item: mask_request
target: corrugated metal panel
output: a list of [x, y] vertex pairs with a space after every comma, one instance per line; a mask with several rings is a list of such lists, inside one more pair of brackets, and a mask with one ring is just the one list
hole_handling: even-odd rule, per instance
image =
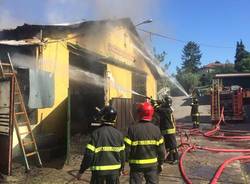
[[9, 79], [1, 79], [0, 82], [0, 148], [1, 152], [0, 161], [0, 172], [7, 175], [10, 175], [11, 171], [12, 151], [12, 142], [13, 126], [12, 122], [13, 106], [13, 90], [14, 92], [13, 80]]
[[116, 128], [121, 131], [121, 132], [126, 133], [128, 128], [133, 122], [133, 108], [132, 99], [126, 98], [112, 98], [112, 105], [117, 111], [117, 117]]

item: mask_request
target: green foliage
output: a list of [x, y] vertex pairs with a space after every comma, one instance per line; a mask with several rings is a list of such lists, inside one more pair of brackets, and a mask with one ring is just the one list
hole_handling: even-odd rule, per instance
[[192, 89], [200, 84], [200, 74], [196, 73], [188, 72], [180, 72], [182, 73], [177, 73], [176, 78], [187, 92], [193, 91], [192, 90]]
[[182, 60], [182, 66], [181, 70], [184, 72], [197, 72], [199, 69], [199, 67], [201, 64], [200, 60], [202, 55], [200, 50], [199, 45], [194, 42], [190, 41], [184, 47], [182, 53], [183, 51]]
[[227, 62], [224, 66], [215, 68], [215, 69], [212, 73], [212, 74], [227, 73], [234, 73], [235, 72], [234, 65], [230, 64], [227, 64]]
[[155, 58], [161, 63], [164, 62], [166, 54], [166, 52], [164, 51], [161, 53], [157, 53], [155, 48], [153, 48]]
[[242, 58], [241, 65], [241, 71], [244, 72], [250, 72], [250, 56], [247, 57], [243, 59]]
[[[162, 77], [162, 78], [157, 80], [157, 89], [160, 90], [161, 90], [161, 89], [166, 87], [171, 88], [172, 85], [170, 81], [167, 77]], [[157, 53], [155, 47], [153, 50], [155, 58], [161, 63], [164, 63], [165, 59], [167, 55], [168, 54], [164, 51], [161, 53]], [[171, 62], [167, 62], [167, 63], [165, 62], [163, 70], [166, 71], [167, 71], [169, 67], [171, 64]]]
[[212, 82], [213, 74], [211, 73], [203, 73], [200, 78], [199, 81], [200, 81], [200, 85], [202, 86], [206, 86], [211, 84]]
[[245, 47], [242, 41], [238, 42], [237, 42], [236, 46], [235, 63], [235, 70], [239, 72], [246, 72], [250, 70], [250, 65], [248, 63], [250, 55], [245, 49]]
[[176, 78], [186, 91], [189, 92], [195, 87], [199, 85], [200, 83], [200, 79], [201, 75], [199, 72], [199, 67], [201, 64], [200, 60], [202, 55], [198, 45], [194, 42], [190, 41], [185, 45], [183, 49], [182, 60], [183, 61], [182, 64], [181, 68], [177, 67], [177, 73]]
[[201, 75], [200, 80], [200, 85], [203, 86], [211, 85], [212, 84], [212, 80], [215, 74], [226, 73], [233, 73], [235, 72], [234, 65], [232, 64], [228, 61], [227, 60], [224, 66], [219, 66], [215, 68], [214, 69], [212, 72], [208, 73], [202, 73], [200, 72]]
[[[161, 63], [163, 63], [164, 62], [167, 55], [168, 54], [164, 51], [161, 53], [157, 53], [155, 48], [153, 48], [154, 55], [157, 60]], [[171, 62], [166, 62], [164, 65], [164, 69], [165, 71], [168, 70], [168, 69], [171, 64]]]

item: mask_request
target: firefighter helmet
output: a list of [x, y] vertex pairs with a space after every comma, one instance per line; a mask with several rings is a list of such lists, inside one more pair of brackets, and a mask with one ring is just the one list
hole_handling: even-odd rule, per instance
[[164, 105], [170, 107], [172, 104], [172, 98], [170, 96], [166, 95], [165, 97], [164, 95], [163, 102], [164, 100]]
[[101, 122], [106, 123], [104, 122], [114, 123], [116, 119], [117, 115], [117, 111], [112, 107], [110, 106], [106, 106], [102, 108], [99, 113], [100, 113], [101, 118]]
[[192, 101], [193, 101], [194, 104], [198, 104], [198, 100], [195, 96]]
[[139, 117], [140, 120], [151, 121], [153, 117], [154, 112], [154, 108], [152, 106], [149, 102], [145, 102], [138, 104], [137, 109], [137, 110]]

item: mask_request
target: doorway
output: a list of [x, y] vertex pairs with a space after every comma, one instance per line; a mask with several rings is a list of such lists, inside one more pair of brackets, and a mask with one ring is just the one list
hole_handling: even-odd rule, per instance
[[105, 65], [98, 62], [92, 61], [86, 57], [82, 57], [76, 54], [70, 53], [69, 57], [70, 67], [69, 72], [70, 70], [70, 78], [69, 82], [71, 103], [71, 131], [72, 135], [79, 133], [86, 134], [92, 130], [90, 125], [93, 120], [93, 116], [95, 112], [95, 107], [103, 107], [105, 102], [105, 90], [104, 92], [105, 82], [104, 77], [106, 69]]

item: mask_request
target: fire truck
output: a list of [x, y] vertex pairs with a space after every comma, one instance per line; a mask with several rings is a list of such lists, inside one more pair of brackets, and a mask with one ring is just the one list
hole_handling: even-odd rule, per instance
[[249, 103], [250, 95], [250, 88], [249, 84], [250, 78], [250, 73], [234, 73], [232, 74], [216, 74], [214, 78], [212, 83], [211, 94], [211, 120], [214, 121], [218, 121], [220, 117], [222, 107], [224, 107], [224, 116], [225, 120], [239, 122], [239, 121], [243, 121], [245, 117], [244, 106], [245, 104]]

